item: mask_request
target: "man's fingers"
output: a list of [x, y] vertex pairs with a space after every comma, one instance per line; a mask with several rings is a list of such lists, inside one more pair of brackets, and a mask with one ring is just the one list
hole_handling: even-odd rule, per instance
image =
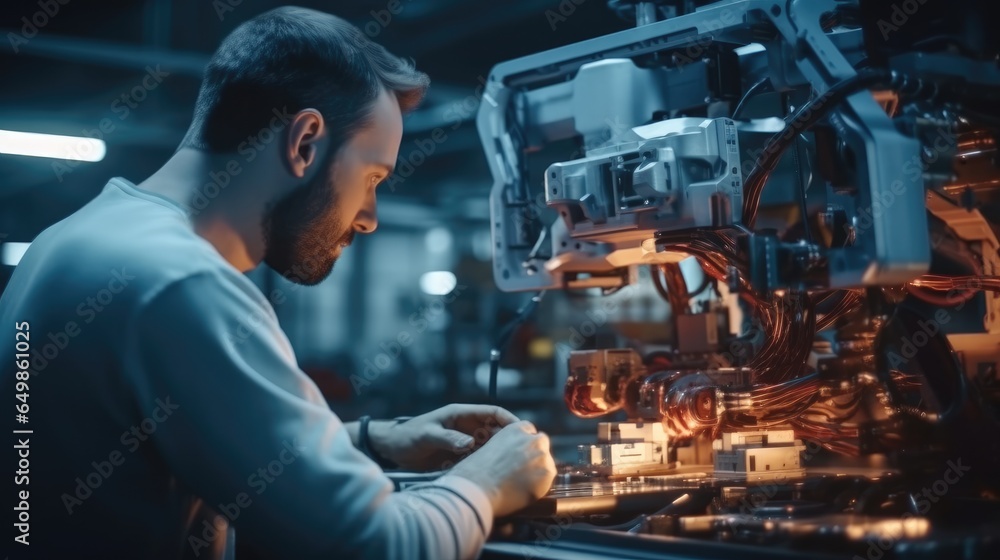
[[439, 448], [457, 452], [463, 451], [469, 449], [475, 443], [475, 439], [471, 436], [458, 431], [442, 428], [433, 431], [432, 435], [433, 439]]
[[500, 426], [505, 426], [520, 421], [520, 419], [508, 410], [498, 406], [491, 406], [493, 417], [499, 422]]
[[499, 427], [503, 427], [521, 420], [509, 411], [501, 407], [493, 405], [459, 404], [447, 405], [451, 417], [456, 420], [464, 418], [472, 418], [487, 423], [495, 422]]
[[537, 429], [535, 425], [529, 421], [525, 420], [521, 420], [509, 426], [510, 429], [519, 429], [529, 434], [536, 434], [538, 433]]

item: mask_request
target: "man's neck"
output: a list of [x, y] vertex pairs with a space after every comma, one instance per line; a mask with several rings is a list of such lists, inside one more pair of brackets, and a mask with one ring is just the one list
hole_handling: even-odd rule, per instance
[[220, 162], [218, 157], [195, 149], [183, 148], [177, 152], [156, 172], [136, 187], [140, 189], [166, 197], [186, 209], [195, 232], [212, 244], [224, 259], [240, 271], [246, 272], [256, 267], [263, 258], [264, 248], [262, 227], [263, 205], [255, 203], [253, 193], [249, 184], [236, 185], [237, 179], [225, 171], [225, 161]]

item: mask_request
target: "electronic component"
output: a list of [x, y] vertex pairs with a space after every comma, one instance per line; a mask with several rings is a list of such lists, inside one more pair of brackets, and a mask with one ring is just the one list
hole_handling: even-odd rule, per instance
[[[641, 519], [600, 499], [601, 514], [627, 516], [605, 532], [624, 532], [617, 545], [644, 547], [626, 539], [635, 533], [758, 545], [780, 543], [821, 556], [826, 542], [839, 552], [881, 557], [889, 548], [864, 549], [863, 540], [886, 541], [896, 557], [931, 557], [943, 552], [992, 558], [980, 524], [953, 525], [949, 514], [972, 504], [994, 528], [1000, 519], [1000, 487], [990, 474], [1000, 468], [1000, 173], [996, 139], [1000, 134], [1000, 42], [985, 20], [985, 1], [883, 3], [872, 0], [727, 0], [715, 2], [611, 0], [614, 12], [636, 18], [636, 28], [499, 64], [491, 72], [477, 122], [494, 181], [490, 195], [495, 281], [503, 291], [600, 289], [608, 294], [638, 280], [637, 267], [649, 267], [653, 288], [670, 305], [661, 330], [670, 335], [633, 337], [620, 348], [572, 351], [564, 393], [569, 411], [585, 419], [624, 414], [626, 420], [602, 423], [594, 444], [584, 445], [573, 475], [613, 484], [639, 476], [656, 497]], [[954, 479], [931, 508], [920, 501], [944, 474]], [[731, 501], [761, 495], [761, 488], [774, 489], [759, 503], [733, 510]], [[960, 477], [948, 463], [958, 456], [975, 467]], [[847, 474], [875, 464], [887, 468], [856, 479]], [[702, 272], [693, 282], [680, 263], [695, 261]], [[643, 347], [642, 339], [669, 339], [653, 352]], [[639, 492], [634, 486], [614, 486], [621, 495]]]

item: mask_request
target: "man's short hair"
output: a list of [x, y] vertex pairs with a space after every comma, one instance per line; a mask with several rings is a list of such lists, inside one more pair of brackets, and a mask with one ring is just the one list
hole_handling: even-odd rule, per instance
[[404, 113], [419, 105], [429, 84], [428, 76], [414, 68], [413, 63], [395, 56], [363, 34], [357, 27], [336, 16], [300, 7], [287, 6], [271, 10], [243, 23], [226, 37], [208, 63], [196, 103], [192, 125], [181, 145], [218, 153], [236, 152], [248, 139], [259, 138], [261, 131], [276, 124], [276, 115], [293, 114], [305, 108], [315, 108], [324, 116], [331, 141], [331, 152], [336, 151], [355, 132], [366, 123], [375, 100], [383, 89], [395, 94]]

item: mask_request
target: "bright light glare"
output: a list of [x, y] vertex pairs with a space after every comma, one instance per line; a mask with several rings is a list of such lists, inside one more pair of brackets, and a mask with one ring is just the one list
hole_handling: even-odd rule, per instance
[[423, 274], [420, 279], [420, 288], [425, 294], [441, 296], [451, 293], [457, 285], [457, 278], [452, 272], [446, 271], [434, 271]]
[[5, 265], [14, 266], [18, 264], [30, 245], [30, 243], [18, 242], [8, 242], [0, 245], [0, 262]]
[[98, 162], [104, 159], [106, 152], [106, 145], [104, 141], [99, 139], [14, 131], [0, 130], [0, 153], [49, 158], [90, 162]]

